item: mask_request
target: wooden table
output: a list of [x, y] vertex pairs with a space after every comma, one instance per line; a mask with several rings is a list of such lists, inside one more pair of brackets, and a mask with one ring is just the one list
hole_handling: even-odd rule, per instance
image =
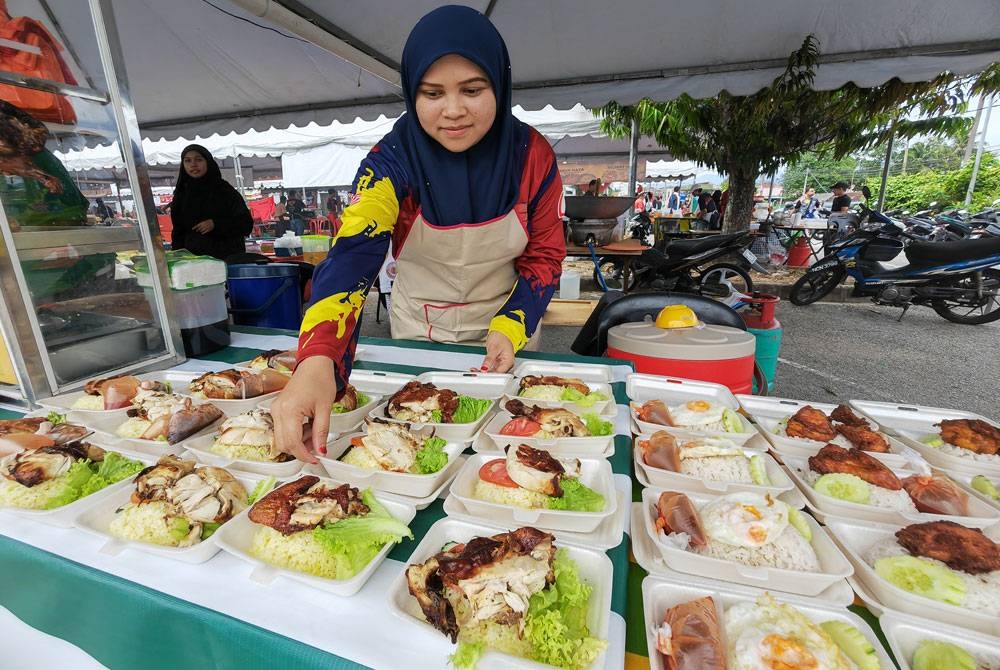
[[[567, 257], [584, 257], [591, 258], [594, 262], [596, 271], [600, 274], [600, 266], [597, 258], [616, 259], [623, 259], [622, 278], [622, 288], [627, 288], [630, 282], [626, 281], [632, 272], [633, 261], [650, 247], [642, 244], [639, 240], [631, 238], [592, 248], [586, 246], [572, 245], [567, 245]], [[601, 289], [607, 291], [607, 286], [602, 284]]]

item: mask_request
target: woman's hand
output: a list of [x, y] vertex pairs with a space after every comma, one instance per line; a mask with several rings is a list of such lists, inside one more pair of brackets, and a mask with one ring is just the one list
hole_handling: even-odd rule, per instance
[[211, 219], [207, 219], [200, 222], [193, 227], [193, 230], [203, 235], [207, 234], [214, 229], [214, 221]]
[[513, 343], [506, 336], [499, 332], [490, 331], [486, 340], [486, 353], [481, 370], [485, 372], [507, 372], [514, 366], [515, 358]]
[[[330, 411], [336, 395], [336, 385], [333, 360], [323, 356], [312, 356], [299, 363], [290, 381], [272, 403], [271, 414], [274, 420], [274, 431], [277, 449], [308, 463], [318, 463], [314, 453], [325, 454], [331, 415]], [[311, 420], [311, 431], [307, 430], [305, 424]]]

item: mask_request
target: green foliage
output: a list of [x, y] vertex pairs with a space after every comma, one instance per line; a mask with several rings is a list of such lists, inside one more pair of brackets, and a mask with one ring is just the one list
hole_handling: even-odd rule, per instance
[[807, 182], [806, 175], [808, 169], [808, 186], [814, 188], [820, 193], [829, 192], [832, 184], [842, 180], [851, 182], [855, 169], [858, 165], [858, 160], [852, 156], [848, 156], [838, 159], [815, 152], [809, 152], [802, 155], [800, 159], [787, 167], [782, 179], [784, 190], [784, 198], [793, 199], [802, 193], [803, 184]]
[[[912, 212], [928, 208], [931, 202], [938, 202], [936, 209], [941, 210], [964, 207], [964, 201], [973, 168], [973, 161], [969, 161], [963, 168], [945, 172], [926, 170], [913, 174], [891, 176], [887, 181], [885, 209], [901, 208]], [[1000, 162], [991, 154], [984, 154], [982, 159], [972, 202], [968, 208], [971, 213], [990, 205], [992, 201], [1000, 197]]]

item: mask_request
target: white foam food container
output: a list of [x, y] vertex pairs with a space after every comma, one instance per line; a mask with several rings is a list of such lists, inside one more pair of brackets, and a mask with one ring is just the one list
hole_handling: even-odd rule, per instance
[[1000, 638], [967, 630], [962, 627], [947, 625], [921, 618], [890, 611], [880, 617], [879, 622], [893, 654], [902, 670], [911, 670], [914, 653], [922, 641], [929, 640], [951, 643], [960, 647], [974, 656], [979, 661], [992, 660], [992, 665], [981, 665], [981, 667], [997, 667], [1000, 663]]
[[[381, 403], [382, 397], [376, 393], [365, 392], [369, 397], [369, 401], [353, 410], [339, 414], [331, 413], [330, 418], [329, 433], [331, 437], [357, 429], [367, 414]], [[276, 398], [272, 397], [260, 403], [256, 407], [269, 411]]]
[[545, 509], [530, 509], [480, 500], [473, 495], [480, 468], [486, 463], [501, 457], [484, 454], [475, 454], [468, 459], [452, 484], [450, 492], [470, 513], [487, 521], [506, 524], [529, 525], [546, 530], [564, 530], [578, 532], [591, 532], [597, 529], [603, 521], [614, 515], [617, 507], [617, 497], [610, 465], [605, 459], [580, 459], [581, 467], [580, 481], [604, 497], [606, 505], [602, 512], [585, 512]]
[[303, 462], [296, 459], [284, 462], [257, 461], [232, 457], [215, 453], [210, 449], [218, 436], [214, 433], [186, 440], [183, 445], [194, 459], [202, 464], [229, 469], [241, 473], [249, 473], [281, 479], [291, 477], [297, 474], [303, 468]]
[[[836, 582], [849, 576], [853, 572], [850, 564], [819, 524], [810, 515], [802, 515], [812, 531], [811, 543], [822, 569], [818, 572], [812, 572], [770, 567], [752, 566], [708, 556], [677, 548], [667, 543], [655, 527], [656, 507], [661, 489], [645, 488], [642, 497], [643, 527], [653, 541], [668, 568], [680, 572], [746, 585], [771, 588], [785, 592], [809, 596], [817, 595]], [[699, 510], [707, 503], [719, 497], [705, 494], [687, 493], [686, 495]], [[790, 525], [789, 530], [796, 532]]]
[[[196, 402], [202, 403], [209, 402], [219, 407], [227, 417], [235, 416], [246, 412], [256, 408], [265, 402], [272, 402], [277, 396], [280, 391], [273, 392], [243, 399], [234, 399], [230, 400], [211, 398], [206, 398], [192, 395]], [[183, 393], [190, 395], [189, 390]]]
[[466, 443], [471, 442], [482, 427], [495, 412], [495, 404], [489, 409], [475, 422], [463, 424], [430, 422], [423, 424], [415, 422], [398, 420], [387, 416], [386, 411], [388, 403], [387, 397], [374, 408], [368, 412], [368, 417], [398, 423], [408, 423], [413, 429], [418, 430], [426, 426], [433, 428], [436, 435], [450, 442], [454, 441]]
[[[114, 556], [129, 548], [166, 557], [183, 562], [195, 564], [202, 563], [213, 557], [220, 550], [217, 542], [219, 533], [230, 524], [246, 515], [245, 509], [224, 524], [209, 538], [189, 547], [172, 547], [132, 540], [123, 539], [111, 534], [109, 528], [116, 515], [118, 509], [128, 504], [135, 487], [131, 478], [124, 487], [116, 486], [114, 492], [83, 508], [74, 519], [74, 525], [85, 532], [108, 540], [104, 546], [100, 549], [100, 553]], [[257, 485], [258, 480], [244, 476], [236, 476], [237, 480], [243, 485], [249, 495]]]
[[[725, 655], [727, 650], [724, 612], [734, 605], [743, 602], [753, 602], [766, 591], [758, 589], [741, 587], [726, 584], [708, 585], [671, 582], [649, 576], [642, 581], [643, 621], [648, 646], [650, 667], [654, 670], [664, 670], [663, 656], [657, 651], [655, 629], [663, 622], [666, 611], [672, 607], [708, 596], [712, 596], [717, 609], [722, 647]], [[859, 617], [843, 607], [838, 607], [807, 598], [791, 596], [780, 593], [772, 593], [773, 598], [777, 601], [794, 607], [816, 624], [828, 621], [838, 621], [851, 625], [861, 633], [874, 649], [882, 670], [894, 670], [894, 665], [872, 629]]]
[[[806, 500], [803, 494], [796, 487], [790, 489], [777, 494], [778, 498], [795, 509], [802, 510], [806, 507]], [[637, 467], [634, 471], [635, 479], [644, 487], [649, 487], [660, 488], [650, 481], [644, 470]], [[779, 465], [786, 478], [790, 477], [784, 467]], [[707, 493], [713, 493], [715, 492], [704, 491]], [[677, 487], [673, 487], [675, 491]]]
[[492, 440], [498, 449], [505, 450], [508, 445], [526, 444], [532, 447], [545, 450], [555, 455], [577, 455], [589, 457], [602, 457], [610, 450], [614, 448], [614, 433], [604, 436], [580, 437], [543, 438], [502, 435], [500, 432], [504, 425], [515, 417], [506, 411], [498, 411], [483, 429], [483, 433]]
[[512, 377], [509, 373], [502, 373], [463, 372], [456, 371], [434, 371], [421, 374], [416, 379], [422, 383], [429, 383], [441, 388], [449, 389], [459, 394], [478, 398], [499, 399], [503, 394]]
[[[483, 430], [479, 432], [470, 446], [475, 452], [495, 455], [503, 453], [510, 444], [516, 443], [520, 444], [524, 439], [511, 436], [499, 436], [497, 441]], [[597, 453], [593, 452], [576, 453], [571, 450], [562, 450], [561, 445], [543, 445], [536, 448], [543, 448], [558, 456], [583, 456], [595, 458], [610, 458], [615, 453], [614, 435], [603, 451]]]
[[[806, 497], [810, 508], [821, 522], [829, 515], [860, 521], [869, 521], [892, 524], [907, 524], [946, 520], [971, 527], [984, 528], [1000, 522], [1000, 511], [972, 495], [968, 495], [968, 507], [970, 514], [966, 516], [947, 515], [916, 512], [903, 512], [873, 505], [856, 503], [835, 498], [816, 491], [808, 482], [803, 473], [809, 470], [808, 460], [788, 457], [784, 459], [789, 474]], [[917, 473], [903, 468], [891, 468], [892, 472], [901, 480]]]
[[[128, 407], [110, 410], [97, 410], [75, 409], [71, 406], [80, 398], [87, 395], [84, 391], [80, 390], [36, 400], [37, 404], [44, 408], [62, 413], [66, 413], [69, 420], [80, 423], [88, 423], [89, 419], [97, 417], [120, 416], [124, 417]], [[135, 375], [141, 381], [153, 381], [168, 382], [176, 389], [174, 393], [185, 394], [191, 380], [198, 376], [198, 373], [174, 370], [164, 370]]]
[[350, 382], [356, 389], [369, 395], [388, 396], [392, 395], [410, 381], [417, 379], [414, 375], [392, 372], [353, 369], [350, 376]]
[[[603, 416], [613, 416], [617, 411], [613, 390], [610, 384], [612, 377], [610, 367], [603, 365], [525, 361], [517, 365], [514, 372], [515, 377], [510, 381], [500, 406], [510, 399], [518, 399], [526, 403], [544, 407], [564, 407], [579, 414], [594, 413]], [[586, 384], [592, 392], [599, 392], [606, 396], [607, 400], [596, 401], [593, 405], [586, 407], [570, 401], [554, 401], [525, 398], [518, 395], [521, 379], [526, 376], [555, 376], [578, 379]]]
[[[714, 588], [724, 584], [726, 588], [744, 590], [761, 594], [767, 589], [763, 588], [719, 582], [713, 579], [677, 572], [667, 567], [655, 546], [653, 541], [644, 530], [642, 503], [630, 503], [630, 528], [631, 550], [637, 564], [653, 576], [673, 582], [680, 582]], [[846, 607], [855, 602], [855, 593], [848, 581], [842, 579], [835, 582], [818, 594], [809, 598], [839, 607]]]
[[972, 475], [981, 474], [1000, 478], [1000, 455], [995, 456], [975, 455], [970, 451], [968, 456], [947, 453], [922, 442], [921, 438], [933, 434], [939, 434], [941, 430], [933, 425], [945, 419], [979, 419], [999, 427], [997, 422], [980, 415], [964, 411], [933, 407], [869, 401], [850, 400], [852, 407], [891, 430], [901, 441], [918, 452], [931, 465], [952, 472]]
[[[829, 415], [838, 405], [827, 403], [818, 403], [782, 398], [741, 395], [737, 396], [743, 408], [753, 419], [760, 431], [772, 445], [775, 452], [781, 456], [806, 457], [813, 455], [827, 443], [823, 441], [792, 437], [777, 433], [779, 422], [793, 415], [805, 406], [810, 406]], [[877, 422], [869, 421], [871, 429], [881, 433], [889, 442], [890, 453], [866, 452], [891, 467], [904, 467], [908, 462], [905, 456], [905, 447], [884, 430]]]
[[651, 439], [650, 435], [644, 434], [633, 438], [633, 460], [636, 472], [642, 472], [650, 486], [685, 492], [725, 494], [743, 491], [763, 494], [768, 493], [777, 496], [784, 492], [793, 490], [796, 486], [774, 458], [768, 454], [746, 449], [742, 450], [746, 457], [759, 456], [763, 459], [764, 468], [772, 485], [759, 485], [751, 483], [712, 481], [703, 480], [695, 476], [671, 471], [646, 464], [643, 458], [640, 441]]
[[[971, 487], [971, 480], [975, 475], [971, 474], [952, 471], [952, 472], [930, 468], [934, 471], [946, 474], [956, 482], [969, 494], [970, 498], [974, 498], [1000, 511], [1000, 500], [996, 500], [976, 490]], [[1000, 477], [996, 476], [986, 476], [995, 486], [1000, 487]]]
[[174, 444], [170, 444], [166, 441], [135, 438], [124, 438], [117, 435], [115, 430], [127, 420], [127, 416], [123, 415], [119, 417], [104, 417], [89, 420], [90, 427], [94, 428], [99, 441], [94, 443], [114, 449], [116, 445], [133, 452], [149, 454], [159, 457], [168, 454], [179, 454], [184, 450], [186, 441], [206, 435], [212, 434], [225, 419], [224, 415], [199, 431]]
[[[67, 413], [49, 409], [42, 408], [24, 414], [20, 417], [12, 417], [8, 420], [15, 421], [19, 418], [26, 419], [33, 418], [46, 417], [53, 411], [64, 415], [67, 423], [87, 429], [87, 433], [79, 439], [83, 441], [89, 441], [94, 432], [93, 428], [86, 424], [81, 418], [71, 419]], [[23, 448], [11, 442], [4, 445], [0, 445], [0, 458], [15, 453], [23, 451]]]
[[[248, 511], [238, 516], [217, 531], [219, 547], [245, 561], [257, 566], [251, 574], [250, 579], [261, 584], [268, 584], [278, 577], [284, 577], [339, 596], [351, 596], [359, 591], [394, 547], [396, 543], [388, 543], [380, 551], [358, 574], [347, 580], [335, 580], [317, 576], [278, 566], [271, 565], [252, 555], [250, 551], [254, 535], [260, 526], [249, 519]], [[413, 506], [397, 499], [376, 494], [375, 497], [393, 517], [404, 523], [409, 524], [417, 513]], [[321, 480], [333, 486], [338, 486], [342, 483], [326, 479]]]
[[[608, 639], [610, 619], [613, 566], [606, 554], [569, 543], [561, 544], [557, 537], [555, 546], [566, 550], [568, 556], [577, 565], [581, 579], [592, 587], [587, 618], [587, 626], [591, 636], [604, 640]], [[503, 532], [495, 526], [446, 517], [432, 525], [411, 555], [408, 565], [423, 563], [439, 552], [446, 543], [453, 542], [465, 543], [476, 537], [488, 537]], [[389, 609], [397, 616], [424, 631], [427, 643], [432, 641], [443, 642], [454, 651], [447, 637], [427, 622], [416, 600], [410, 595], [404, 569], [390, 584], [388, 596]], [[553, 668], [548, 665], [488, 649], [475, 666], [480, 670], [496, 670], [512, 668], [540, 670]], [[589, 668], [594, 669], [605, 667], [606, 652], [602, 652]], [[449, 651], [444, 651], [439, 661], [443, 664]]]
[[518, 378], [531, 375], [540, 376], [557, 376], [580, 379], [588, 383], [592, 382], [606, 384], [613, 383], [614, 377], [611, 366], [600, 364], [546, 361], [535, 361], [525, 360], [517, 363], [512, 372], [514, 376]]
[[456, 474], [451, 467], [464, 450], [465, 444], [450, 442], [445, 445], [444, 450], [448, 457], [448, 462], [444, 468], [433, 474], [418, 474], [365, 469], [338, 460], [352, 448], [351, 440], [356, 437], [364, 437], [365, 433], [351, 433], [337, 438], [329, 444], [327, 454], [316, 456], [330, 477], [342, 481], [348, 481], [359, 487], [370, 487], [379, 491], [415, 498], [425, 498], [437, 490], [448, 477]]
[[[40, 521], [50, 525], [65, 528], [73, 527], [75, 518], [85, 509], [107, 495], [112, 495], [115, 490], [124, 487], [131, 487], [133, 477], [128, 477], [101, 490], [63, 506], [52, 509], [29, 509], [5, 505], [0, 502], [0, 510], [6, 511], [16, 515]], [[146, 466], [154, 464], [156, 459], [148, 455], [120, 454], [134, 460], [139, 460]]]
[[[829, 517], [826, 525], [855, 568], [855, 577], [882, 607], [948, 624], [965, 627], [991, 635], [1000, 635], [1000, 619], [982, 612], [923, 597], [904, 590], [879, 577], [873, 568], [865, 561], [864, 556], [872, 546], [883, 540], [894, 537], [901, 526], [866, 522], [855, 522], [845, 519]], [[996, 542], [1000, 538], [1000, 530], [995, 526], [983, 531]]]

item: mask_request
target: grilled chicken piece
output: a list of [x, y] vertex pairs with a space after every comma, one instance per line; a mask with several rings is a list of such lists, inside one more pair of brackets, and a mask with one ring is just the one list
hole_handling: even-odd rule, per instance
[[275, 444], [273, 418], [268, 410], [256, 409], [225, 420], [220, 426], [216, 444], [267, 448], [271, 459], [276, 462], [286, 462], [292, 460], [292, 456], [277, 451]]
[[1000, 429], [980, 419], [955, 419], [953, 420], [944, 420], [937, 424], [941, 429], [941, 438], [948, 443], [980, 454], [995, 455], [1000, 451]]
[[540, 430], [552, 437], [585, 437], [590, 435], [586, 426], [580, 418], [572, 412], [561, 408], [543, 408], [535, 406], [529, 406], [516, 399], [511, 399], [504, 405], [508, 412], [515, 416], [523, 416], [532, 420], [540, 425]]
[[657, 431], [647, 440], [640, 441], [639, 445], [643, 455], [643, 461], [650, 466], [674, 472], [681, 472], [681, 450], [675, 438], [665, 431]]
[[362, 503], [359, 490], [346, 484], [332, 489], [314, 476], [304, 476], [272, 491], [254, 504], [249, 513], [250, 521], [268, 526], [285, 535], [314, 528], [328, 521], [334, 521], [350, 516], [364, 516], [370, 509]]
[[[215, 406], [208, 403], [195, 406], [190, 398], [183, 398], [179, 396], [173, 396], [167, 401], [145, 409], [147, 417], [154, 412], [158, 413], [155, 418], [149, 419], [151, 423], [139, 438], [142, 439], [155, 440], [165, 437], [169, 444], [174, 444], [181, 441], [213, 423], [223, 416], [223, 412]], [[179, 398], [179, 402], [172, 398]]]
[[88, 443], [80, 442], [73, 442], [61, 445], [45, 446], [10, 455], [0, 461], [0, 475], [29, 488], [49, 481], [65, 474], [76, 460], [89, 458], [93, 461], [100, 462], [104, 457], [104, 450]]
[[297, 354], [296, 350], [281, 350], [274, 349], [263, 352], [250, 361], [249, 367], [258, 370], [269, 368], [282, 372], [291, 372], [295, 368], [297, 361]]
[[557, 376], [540, 376], [528, 375], [521, 379], [519, 387], [519, 393], [534, 386], [556, 386], [566, 388], [571, 388], [585, 395], [590, 393], [590, 388], [582, 380], [575, 378], [568, 378]]
[[193, 472], [182, 477], [167, 489], [167, 500], [177, 506], [186, 518], [198, 523], [223, 523], [242, 511], [247, 505], [247, 493], [243, 485], [224, 469], [213, 467], [200, 467]]
[[870, 429], [870, 425], [867, 420], [859, 416], [847, 405], [843, 404], [839, 404], [830, 414], [831, 419], [846, 425], [866, 428]]
[[416, 452], [424, 445], [409, 430], [409, 424], [402, 424], [381, 420], [377, 418], [365, 418], [367, 435], [361, 439], [362, 445], [384, 470], [396, 472], [409, 472], [416, 460]]
[[[461, 627], [484, 621], [493, 621], [500, 624], [523, 626], [523, 619], [531, 596], [555, 581], [552, 565], [556, 550], [553, 536], [533, 528], [523, 527], [510, 532], [487, 537], [477, 537], [462, 545], [457, 545], [428, 559], [425, 563], [410, 565], [406, 571], [408, 589], [417, 601], [429, 622], [456, 642]], [[465, 613], [461, 621], [456, 618], [456, 611]]]
[[654, 423], [660, 425], [673, 426], [671, 415], [668, 406], [661, 400], [650, 400], [637, 407], [636, 410], [639, 420], [649, 423]]
[[189, 386], [191, 393], [199, 393], [209, 399], [240, 399], [253, 398], [283, 389], [289, 380], [288, 376], [271, 369], [265, 369], [258, 372], [252, 372], [244, 370], [229, 369], [224, 371], [207, 373], [192, 381]]
[[938, 475], [912, 475], [901, 480], [903, 487], [914, 503], [919, 512], [958, 516], [965, 516], [969, 515], [968, 506], [968, 494], [960, 488], [949, 477]]
[[897, 531], [895, 535], [899, 544], [912, 555], [935, 559], [943, 562], [951, 568], [971, 574], [981, 574], [1000, 570], [1000, 545], [989, 538], [979, 529], [969, 528], [951, 521], [935, 521], [909, 525]]
[[708, 539], [701, 522], [698, 513], [691, 500], [681, 492], [666, 491], [660, 494], [657, 504], [657, 517], [655, 523], [656, 528], [667, 534], [678, 533], [685, 533], [689, 536], [691, 547], [702, 547], [707, 545]]
[[656, 648], [663, 656], [664, 665], [667, 670], [725, 670], [726, 664], [721, 641], [721, 633], [716, 606], [712, 597], [708, 596], [680, 604], [670, 608], [665, 612], [663, 624], [656, 629]]
[[855, 447], [864, 451], [880, 453], [888, 453], [890, 450], [890, 446], [887, 440], [880, 433], [873, 431], [867, 426], [859, 426], [844, 424], [840, 424], [836, 426], [837, 432], [844, 436]]
[[349, 384], [348, 384], [336, 395], [335, 402], [343, 406], [345, 410], [350, 411], [357, 409], [358, 405], [358, 396], [356, 388]]
[[[562, 497], [563, 493], [560, 484], [562, 477], [573, 473], [567, 473], [563, 463], [553, 457], [549, 452], [533, 448], [522, 443], [515, 448], [512, 446], [508, 449], [506, 457], [506, 467], [509, 477], [520, 486], [528, 490], [539, 492], [552, 497]], [[571, 463], [578, 474], [580, 461], [575, 459]]]
[[24, 417], [16, 419], [10, 419], [0, 420], [0, 435], [6, 435], [20, 433], [37, 433], [42, 424], [47, 422], [46, 417]]
[[885, 464], [861, 450], [856, 448], [847, 449], [833, 444], [827, 444], [807, 460], [811, 470], [820, 474], [841, 473], [854, 475], [873, 485], [895, 491], [902, 490], [902, 484], [898, 478]]
[[136, 489], [131, 496], [131, 501], [136, 504], [158, 500], [167, 500], [167, 490], [183, 477], [193, 472], [196, 466], [196, 462], [192, 460], [185, 460], [173, 455], [168, 455], [159, 459], [156, 465], [150, 466], [139, 472], [135, 478]]
[[789, 419], [786, 429], [786, 434], [790, 437], [804, 438], [828, 443], [836, 437], [836, 433], [828, 417], [821, 411], [806, 404]]
[[433, 421], [432, 411], [437, 410], [441, 412], [441, 422], [450, 423], [458, 406], [458, 394], [448, 389], [440, 389], [433, 384], [416, 381], [411, 381], [393, 395], [386, 406], [386, 416], [395, 419], [420, 423], [425, 423]]

